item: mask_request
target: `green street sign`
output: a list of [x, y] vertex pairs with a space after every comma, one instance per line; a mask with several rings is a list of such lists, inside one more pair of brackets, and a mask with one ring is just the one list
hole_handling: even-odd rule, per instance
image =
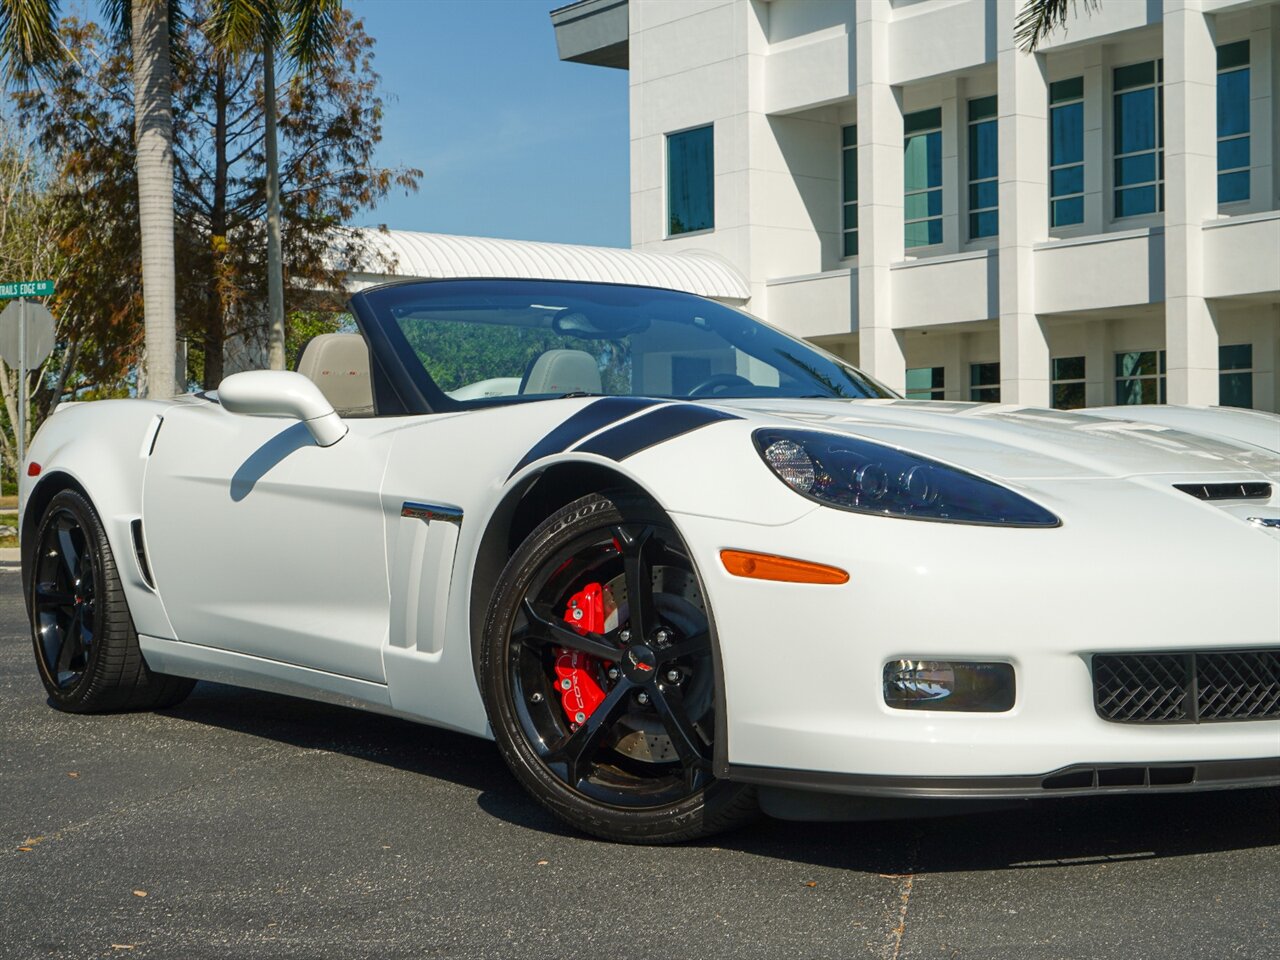
[[54, 292], [54, 282], [50, 280], [36, 280], [4, 283], [0, 281], [0, 299], [5, 299], [52, 296]]

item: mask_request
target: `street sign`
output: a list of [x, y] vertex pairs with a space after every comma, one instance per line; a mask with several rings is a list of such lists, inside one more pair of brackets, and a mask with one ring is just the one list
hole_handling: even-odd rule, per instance
[[[20, 301], [8, 304], [0, 314], [0, 355], [10, 367], [34, 369], [48, 357], [53, 350], [55, 326], [53, 317], [47, 308], [37, 303], [24, 303]], [[26, 363], [20, 361], [21, 351], [20, 343], [25, 340]], [[25, 338], [20, 328], [21, 316], [25, 312], [26, 322]]]
[[5, 299], [52, 296], [54, 292], [54, 282], [50, 280], [33, 280], [35, 281], [0, 282], [0, 299]]

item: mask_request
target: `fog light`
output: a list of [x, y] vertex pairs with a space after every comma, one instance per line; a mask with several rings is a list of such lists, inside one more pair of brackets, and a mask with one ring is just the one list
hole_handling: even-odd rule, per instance
[[1012, 664], [997, 662], [936, 661], [934, 660], [893, 660], [885, 664], [883, 678], [884, 700], [888, 706], [901, 709], [965, 712], [1003, 712], [1011, 709], [1015, 699], [1015, 677]]

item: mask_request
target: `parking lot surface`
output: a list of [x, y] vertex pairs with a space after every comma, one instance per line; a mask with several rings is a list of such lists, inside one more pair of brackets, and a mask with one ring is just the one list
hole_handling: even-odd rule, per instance
[[1009, 811], [924, 820], [854, 824], [791, 824], [768, 820], [704, 843], [672, 848], [623, 847], [584, 838], [568, 830], [521, 793], [490, 743], [343, 708], [202, 683], [184, 705], [162, 713], [83, 717], [60, 714], [47, 705], [31, 659], [15, 566], [0, 567], [0, 957], [573, 958], [1028, 958], [1280, 958], [1280, 790], [1046, 801]]

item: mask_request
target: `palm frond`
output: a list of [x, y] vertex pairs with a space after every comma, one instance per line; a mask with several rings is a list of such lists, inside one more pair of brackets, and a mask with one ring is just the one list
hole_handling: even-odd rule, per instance
[[58, 0], [0, 0], [0, 57], [4, 82], [13, 87], [24, 87], [38, 70], [61, 59], [63, 53], [58, 37]]
[[338, 25], [338, 16], [342, 8], [342, 0], [284, 0], [283, 6], [288, 25], [285, 54], [297, 66], [305, 71], [332, 58], [332, 54]]
[[1027, 52], [1034, 52], [1042, 41], [1059, 28], [1064, 28], [1069, 15], [1074, 14], [1080, 4], [1088, 15], [1100, 7], [1100, 0], [1026, 0], [1015, 19], [1014, 38], [1018, 47]]
[[209, 17], [205, 22], [205, 30], [210, 40], [222, 53], [235, 56], [259, 51], [266, 45], [277, 46], [282, 38], [281, 4], [277, 0], [213, 0]]

